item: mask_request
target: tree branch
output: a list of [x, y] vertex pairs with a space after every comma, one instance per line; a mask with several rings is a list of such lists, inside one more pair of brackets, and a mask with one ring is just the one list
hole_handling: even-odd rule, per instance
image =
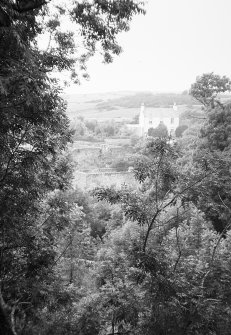
[[12, 8], [16, 11], [20, 13], [28, 12], [28, 11], [40, 8], [44, 5], [48, 3], [49, 0], [30, 0], [24, 1], [26, 0], [18, 2], [16, 3], [18, 4], [12, 4]]
[[11, 155], [7, 163], [7, 165], [4, 173], [2, 178], [0, 179], [0, 183], [3, 183], [7, 176], [8, 172], [10, 168], [10, 165], [12, 161], [13, 160], [16, 153], [23, 141], [26, 135], [29, 128], [29, 125], [28, 125], [21, 137], [18, 143], [15, 148], [11, 154]]
[[224, 235], [231, 226], [231, 223], [230, 223], [226, 225], [226, 226], [220, 234], [216, 244], [215, 245], [213, 249], [212, 257], [211, 258], [208, 271], [205, 273], [202, 279], [202, 285], [201, 283], [202, 293], [202, 298], [204, 295], [204, 284], [206, 279], [211, 271], [211, 268], [213, 264], [216, 252], [218, 247], [221, 240], [224, 236]]
[[11, 24], [11, 19], [7, 12], [2, 8], [0, 6], [0, 27], [9, 27]]
[[69, 241], [65, 248], [64, 249], [56, 260], [54, 261], [53, 266], [56, 265], [61, 258], [65, 253], [71, 244], [72, 242]]
[[10, 320], [8, 316], [10, 308], [9, 307], [5, 302], [2, 295], [1, 291], [1, 287], [0, 289], [0, 334], [9, 335], [16, 335], [15, 331], [12, 329], [12, 325], [10, 324]]
[[[174, 266], [173, 272], [175, 272], [178, 264], [180, 260], [182, 252], [181, 250], [179, 238], [178, 231], [178, 226], [175, 227], [176, 231], [176, 239], [177, 245], [179, 252], [177, 259]], [[177, 222], [178, 220], [178, 207], [177, 209]]]
[[161, 208], [157, 209], [157, 210], [151, 221], [150, 225], [148, 226], [148, 230], [147, 230], [144, 242], [143, 248], [143, 252], [145, 252], [147, 244], [147, 242], [151, 229], [152, 231], [153, 225], [157, 217], [161, 211], [162, 211], [176, 201], [176, 199], [177, 199], [188, 190], [194, 186], [199, 183], [203, 180], [208, 176], [211, 174], [209, 173], [207, 173], [198, 180], [193, 183], [185, 188], [180, 192], [176, 193], [176, 195]]
[[143, 252], [145, 252], [148, 239], [150, 233], [153, 227], [153, 225], [157, 217], [161, 211], [162, 210], [158, 209], [157, 210], [150, 223], [148, 227], [148, 229], [146, 233], [143, 247]]

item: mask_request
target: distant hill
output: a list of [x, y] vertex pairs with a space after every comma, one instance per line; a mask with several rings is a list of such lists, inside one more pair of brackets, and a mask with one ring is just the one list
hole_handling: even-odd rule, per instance
[[141, 92], [133, 92], [127, 91], [125, 92], [114, 92], [94, 94], [83, 94], [79, 95], [75, 94], [70, 94], [65, 96], [68, 106], [67, 111], [69, 118], [73, 120], [80, 115], [88, 119], [94, 119], [103, 120], [112, 119], [131, 120], [139, 111], [141, 103], [143, 103], [148, 107], [167, 107], [171, 106], [175, 103], [182, 108], [185, 106], [192, 106], [197, 103], [186, 93], [178, 94], [180, 93], [163, 93]]
[[192, 105], [196, 103], [191, 96], [187, 94], [167, 93], [161, 93], [155, 94], [147, 92], [139, 92], [132, 95], [127, 95], [120, 97], [112, 99], [107, 99], [109, 100], [103, 102], [99, 102], [96, 107], [101, 110], [119, 107], [130, 108], [135, 108], [140, 107], [141, 103], [145, 103], [146, 106], [151, 107], [166, 107], [173, 106], [174, 102], [178, 105]]

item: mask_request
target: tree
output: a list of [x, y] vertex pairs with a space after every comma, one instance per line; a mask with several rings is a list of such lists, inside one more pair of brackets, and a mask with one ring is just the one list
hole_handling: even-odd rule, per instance
[[211, 220], [215, 229], [222, 234], [229, 226], [231, 202], [230, 193], [230, 158], [229, 154], [230, 148], [230, 139], [231, 135], [230, 128], [231, 108], [229, 103], [224, 106], [217, 106], [214, 108], [209, 108], [206, 113], [207, 118], [200, 130], [199, 135], [194, 143], [193, 152], [189, 153], [191, 156], [191, 160], [185, 161], [186, 165], [185, 172], [189, 177], [192, 171], [194, 172], [192, 178], [195, 178], [195, 174], [199, 174], [203, 171], [208, 173], [208, 177], [205, 179], [193, 189], [190, 192], [189, 196], [194, 202], [205, 214], [207, 219]]
[[[89, 300], [84, 299], [80, 302], [87, 304], [84, 309], [92, 313], [86, 313], [87, 317], [94, 322], [97, 317], [97, 332], [104, 332], [109, 334], [126, 333], [150, 335], [175, 334], [216, 334], [221, 335], [229, 333], [231, 304], [229, 283], [231, 278], [230, 257], [230, 216], [231, 212], [230, 193], [230, 123], [231, 109], [230, 104], [208, 106], [202, 125], [195, 124], [186, 131], [190, 143], [179, 142], [182, 146], [172, 145], [162, 138], [149, 139], [140, 154], [134, 168], [135, 175], [140, 184], [137, 190], [125, 188], [118, 191], [113, 188], [97, 188], [94, 194], [101, 200], [120, 205], [124, 214], [123, 223], [105, 234], [104, 243], [98, 253], [98, 261], [94, 275], [96, 279], [96, 291], [90, 291]], [[91, 308], [97, 305], [97, 310]]]
[[225, 76], [222, 76], [216, 75], [212, 72], [211, 72], [198, 77], [195, 83], [191, 85], [190, 94], [198, 101], [206, 107], [212, 106], [216, 103], [220, 103], [220, 102], [217, 98], [218, 94], [223, 93], [224, 93], [231, 90], [231, 82], [229, 78]]
[[112, 163], [111, 167], [115, 169], [120, 172], [124, 171], [128, 171], [128, 169], [131, 165], [132, 167], [132, 161], [128, 158], [121, 158], [116, 160]]
[[[117, 33], [129, 30], [129, 23], [133, 16], [137, 14], [144, 14], [143, 1], [135, 2], [131, 0], [110, 1], [110, 0], [96, 1], [73, 2], [69, 1], [69, 6], [59, 6], [54, 0], [28, 0], [12, 1], [2, 0], [0, 7], [0, 26], [4, 35], [2, 42], [6, 39], [18, 42], [18, 48], [25, 51], [32, 49], [28, 42], [40, 34], [50, 35], [46, 50], [40, 53], [41, 59], [39, 63], [46, 67], [46, 72], [55, 69], [59, 71], [64, 69], [72, 71], [72, 79], [79, 77], [75, 70], [76, 60], [78, 60], [78, 70], [86, 71], [86, 62], [96, 51], [96, 49], [100, 50], [105, 62], [112, 62], [113, 55], [117, 55], [123, 51], [116, 40]], [[76, 35], [83, 37], [76, 39], [73, 31], [63, 31], [62, 26], [62, 18], [75, 22]], [[84, 48], [84, 52], [80, 53], [75, 52], [77, 47]], [[33, 55], [24, 52], [24, 56], [30, 57]], [[37, 50], [36, 45], [37, 41], [33, 46], [33, 50]]]
[[177, 137], [182, 137], [182, 136], [184, 132], [188, 127], [187, 125], [181, 125], [177, 127], [175, 131], [176, 138]]
[[[12, 333], [16, 332], [14, 321], [22, 315], [28, 320], [29, 333], [40, 316], [35, 314], [47, 301], [44, 297], [49, 291], [48, 287], [54, 279], [53, 267], [57, 254], [55, 236], [64, 229], [64, 224], [69, 224], [68, 214], [70, 207], [61, 201], [50, 200], [58, 193], [67, 190], [71, 180], [71, 169], [69, 157], [64, 151], [72, 136], [69, 128], [69, 122], [65, 114], [66, 104], [60, 96], [61, 91], [56, 80], [50, 73], [66, 70], [72, 72], [72, 77], [76, 78], [75, 63], [85, 72], [87, 59], [100, 47], [105, 61], [112, 62], [112, 55], [120, 54], [121, 50], [116, 40], [116, 36], [119, 32], [128, 30], [130, 21], [133, 15], [144, 12], [141, 5], [132, 1], [95, 1], [93, 5], [87, 2], [76, 3], [68, 8], [60, 7], [53, 1], [29, 0], [9, 1], [2, 0], [0, 4], [0, 108], [1, 112], [0, 131], [0, 245], [1, 252], [0, 267], [0, 277], [2, 293], [0, 297], [0, 333]], [[75, 22], [86, 52], [74, 56], [76, 46], [74, 32], [62, 31], [62, 18], [67, 16]], [[41, 35], [48, 38], [47, 49], [41, 50], [38, 45], [38, 40]], [[17, 328], [25, 334], [26, 329]], [[11, 311], [11, 322], [8, 318]]]
[[108, 201], [113, 204], [117, 203], [121, 204], [126, 220], [122, 227], [111, 232], [98, 254], [100, 262], [97, 271], [98, 294], [94, 296], [98, 303], [98, 318], [101, 329], [107, 329], [109, 333], [131, 332], [133, 334], [189, 334], [195, 333], [202, 334], [221, 334], [228, 331], [230, 325], [229, 314], [231, 307], [228, 284], [231, 275], [229, 263], [230, 257], [230, 231], [227, 235], [227, 240], [222, 239], [222, 235], [213, 230], [210, 223], [200, 211], [189, 200], [186, 204], [184, 197], [196, 186], [201, 187], [201, 182], [209, 176], [194, 175], [194, 179], [184, 179], [184, 175], [180, 173], [182, 166], [177, 164], [180, 155], [175, 149], [161, 139], [149, 141], [135, 168], [136, 175], [141, 184], [140, 190], [129, 190], [99, 189], [95, 191], [97, 197]]
[[131, 124], [139, 124], [139, 114], [135, 114], [137, 115], [134, 115], [132, 119]]
[[217, 98], [217, 94], [230, 90], [230, 81], [226, 76], [221, 77], [210, 73], [198, 78], [197, 82], [191, 86], [191, 94], [206, 106], [203, 117], [203, 122], [197, 135], [197, 139], [194, 142], [193, 154], [187, 173], [194, 170], [194, 173], [201, 173], [203, 170], [211, 173], [200, 185], [190, 192], [190, 197], [194, 202], [205, 214], [207, 219], [211, 220], [215, 229], [219, 232], [225, 234], [229, 226], [230, 190], [230, 174], [229, 167], [230, 161], [228, 153], [230, 146], [230, 120], [230, 103], [222, 104]]
[[148, 131], [148, 135], [154, 137], [158, 137], [163, 138], [168, 137], [168, 132], [167, 127], [163, 124], [165, 123], [161, 123], [155, 128], [149, 128]]
[[140, 182], [142, 186], [139, 191], [136, 190], [132, 191], [126, 188], [119, 191], [109, 188], [96, 188], [94, 192], [95, 196], [100, 200], [105, 200], [112, 204], [116, 203], [121, 204], [127, 218], [135, 222], [144, 227], [144, 235], [141, 250], [145, 253], [148, 246], [149, 236], [156, 225], [158, 225], [159, 219], [166, 209], [170, 207], [179, 200], [184, 197], [185, 193], [206, 178], [207, 174], [203, 172], [199, 175], [193, 181], [186, 178], [183, 179], [184, 175], [181, 171], [181, 166], [177, 164], [177, 160], [180, 156], [180, 152], [176, 146], [172, 146], [166, 139], [156, 138], [158, 139], [149, 139], [142, 149], [140, 155], [137, 159], [133, 169], [135, 178]]
[[180, 94], [184, 95], [188, 95], [188, 90], [185, 90]]

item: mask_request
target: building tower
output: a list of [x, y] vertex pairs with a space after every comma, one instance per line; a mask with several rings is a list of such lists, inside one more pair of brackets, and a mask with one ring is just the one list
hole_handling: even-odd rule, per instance
[[173, 106], [173, 110], [176, 112], [178, 108], [177, 107], [176, 102], [174, 102]]
[[140, 136], [143, 136], [144, 134], [144, 122], [145, 124], [144, 119], [145, 119], [144, 115], [145, 107], [144, 103], [142, 103], [140, 108], [139, 123], [140, 132]]

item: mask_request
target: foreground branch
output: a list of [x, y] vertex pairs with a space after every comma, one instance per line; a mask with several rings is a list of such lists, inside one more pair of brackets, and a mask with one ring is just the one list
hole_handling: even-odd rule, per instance
[[42, 7], [43, 5], [47, 4], [47, 0], [34, 0], [20, 1], [20, 0], [16, 2], [18, 3], [12, 5], [12, 8], [16, 11], [20, 13], [27, 12], [31, 10], [37, 9]]
[[13, 329], [11, 324], [10, 319], [8, 315], [10, 314], [9, 312], [10, 308], [9, 307], [5, 302], [2, 295], [1, 290], [0, 291], [0, 334], [5, 335], [16, 335], [16, 333]]

